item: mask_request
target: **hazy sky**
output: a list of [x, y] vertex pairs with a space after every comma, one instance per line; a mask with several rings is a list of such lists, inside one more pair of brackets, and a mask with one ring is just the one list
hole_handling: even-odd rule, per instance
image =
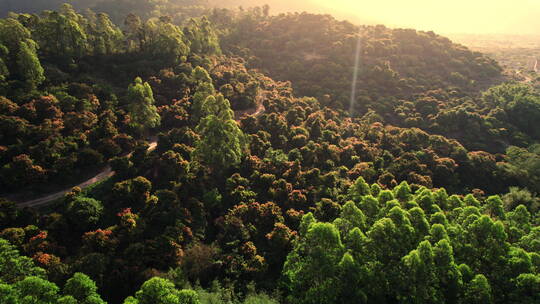
[[366, 17], [390, 25], [412, 27], [424, 30], [433, 30], [439, 32], [489, 33], [534, 34], [540, 34], [540, 0], [399, 0], [358, 0], [354, 1], [340, 0], [327, 1], [323, 0], [307, 0], [319, 5], [335, 10], [341, 13], [350, 13], [362, 17]]
[[295, 10], [301, 10], [331, 13], [341, 19], [348, 19], [352, 21], [372, 22], [379, 23], [394, 27], [410, 27], [422, 30], [431, 30], [441, 33], [491, 33], [540, 35], [540, 0], [267, 0], [261, 2], [268, 3], [275, 11], [283, 11], [286, 7]]

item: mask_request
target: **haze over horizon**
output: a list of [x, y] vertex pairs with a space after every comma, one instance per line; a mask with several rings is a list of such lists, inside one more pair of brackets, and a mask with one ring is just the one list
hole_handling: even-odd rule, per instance
[[[265, 4], [270, 4], [272, 14], [290, 11], [303, 11], [319, 13], [329, 13], [340, 19], [345, 19], [355, 23], [370, 24], [383, 24], [390, 27], [403, 27], [440, 33], [487, 34], [537, 35], [540, 27], [540, 0], [516, 0], [511, 2], [499, 0], [476, 0], [472, 2], [468, 0], [455, 0], [451, 2], [447, 2], [432, 0], [381, 0], [377, 1], [359, 0], [335, 0], [330, 2], [323, 0], [303, 0], [294, 2], [282, 0], [263, 0], [261, 1], [243, 1], [246, 7]], [[234, 2], [229, 0], [223, 3], [229, 3]]]

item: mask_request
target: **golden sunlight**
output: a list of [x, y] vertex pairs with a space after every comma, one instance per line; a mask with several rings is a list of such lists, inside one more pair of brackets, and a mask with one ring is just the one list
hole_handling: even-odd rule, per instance
[[408, 27], [423, 30], [431, 30], [441, 33], [493, 33], [516, 34], [539, 34], [540, 24], [540, 0], [455, 0], [451, 1], [427, 0], [305, 0], [312, 4], [341, 18], [354, 20], [363, 23], [381, 23], [393, 27]]

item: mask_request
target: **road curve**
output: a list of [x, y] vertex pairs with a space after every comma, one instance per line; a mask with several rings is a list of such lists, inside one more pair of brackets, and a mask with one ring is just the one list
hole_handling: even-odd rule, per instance
[[[78, 187], [82, 189], [86, 188], [96, 183], [104, 180], [108, 178], [113, 176], [115, 173], [110, 166], [106, 166], [103, 170], [93, 177], [79, 184], [48, 195], [44, 196], [38, 198], [17, 203], [16, 206], [20, 208], [29, 207], [36, 207], [44, 205], [58, 199], [62, 197], [73, 189], [73, 187]], [[239, 111], [235, 113], [236, 121], [239, 121], [243, 116], [248, 115], [259, 116], [265, 109], [261, 100], [264, 96], [264, 93], [257, 96], [258, 101], [258, 105], [253, 113], [253, 108], [246, 111]], [[148, 152], [153, 151], [157, 146], [157, 140], [153, 139], [149, 145]], [[132, 153], [128, 154], [129, 157]]]
[[[79, 184], [45, 196], [30, 200], [22, 202], [16, 204], [18, 208], [31, 207], [35, 207], [43, 205], [58, 199], [62, 197], [73, 189], [73, 187], [78, 187], [82, 189], [86, 188], [96, 183], [106, 179], [114, 175], [115, 173], [110, 166], [106, 166], [103, 170], [93, 177]], [[157, 140], [152, 140], [149, 145], [148, 152], [153, 151], [157, 146]], [[132, 153], [128, 154], [129, 157]]]
[[256, 101], [257, 107], [248, 109], [246, 110], [242, 110], [234, 111], [234, 116], [236, 121], [239, 122], [243, 117], [250, 116], [254, 116], [256, 117], [262, 114], [265, 110], [265, 108], [262, 101], [266, 96], [266, 92], [262, 93], [259, 93], [256, 97]]

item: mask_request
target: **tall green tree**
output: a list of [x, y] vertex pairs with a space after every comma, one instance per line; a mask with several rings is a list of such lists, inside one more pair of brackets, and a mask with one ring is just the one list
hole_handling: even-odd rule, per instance
[[247, 147], [247, 138], [233, 118], [233, 112], [230, 108], [229, 101], [220, 94], [217, 96], [208, 96], [201, 108], [203, 113], [208, 114], [199, 123], [196, 130], [200, 135], [200, 139], [196, 142], [196, 146], [194, 152], [195, 159], [199, 160], [202, 164], [210, 166], [213, 170], [218, 172], [239, 164], [245, 154]]
[[212, 79], [207, 71], [202, 67], [198, 66], [192, 70], [191, 75], [191, 79], [195, 82], [196, 88], [192, 98], [191, 115], [191, 119], [194, 123], [198, 123], [201, 118], [205, 116], [203, 112], [203, 107], [207, 98], [215, 93], [215, 89], [212, 82]]
[[125, 33], [128, 51], [142, 51], [144, 41], [144, 37], [143, 24], [140, 17], [130, 12], [126, 17], [124, 21]]
[[219, 44], [219, 40], [217, 35], [212, 26], [210, 21], [204, 16], [199, 19], [190, 19], [187, 24], [183, 31], [192, 52], [198, 54], [211, 55], [220, 54], [221, 50]]
[[33, 276], [30, 276], [25, 278], [25, 279], [14, 284], [14, 288], [17, 290], [17, 294], [19, 298], [19, 303], [24, 304], [28, 303], [37, 304], [52, 304], [56, 303], [59, 297], [58, 293], [59, 289], [57, 285], [42, 278]]
[[97, 292], [97, 287], [94, 281], [90, 279], [87, 275], [78, 272], [73, 275], [66, 283], [63, 290], [63, 294], [73, 297], [78, 303], [85, 304], [105, 304], [105, 303]]
[[7, 66], [7, 61], [9, 53], [9, 51], [7, 47], [0, 43], [0, 90], [1, 88], [1, 84], [5, 82], [9, 76], [9, 70]]
[[0, 19], [0, 43], [4, 45], [8, 49], [9, 53], [12, 58], [18, 54], [21, 42], [31, 38], [31, 32], [20, 23], [17, 19], [11, 18], [4, 19]]
[[45, 80], [44, 72], [37, 54], [38, 46], [35, 41], [31, 39], [31, 32], [20, 23], [17, 19], [10, 18], [0, 19], [0, 56], [0, 78], [6, 79], [7, 75], [16, 76], [25, 83], [30, 90], [34, 89]]
[[87, 231], [93, 228], [99, 221], [102, 215], [103, 211], [103, 206], [100, 201], [96, 200], [92, 198], [82, 197], [77, 197], [67, 204], [66, 214], [71, 224], [75, 227], [81, 231]]
[[137, 291], [134, 297], [128, 297], [124, 302], [124, 304], [200, 304], [199, 298], [196, 292], [192, 290], [177, 290], [172, 282], [166, 279], [154, 277], [144, 283], [139, 291]]
[[342, 259], [345, 249], [338, 230], [333, 224], [327, 223], [314, 223], [309, 226], [303, 239], [296, 245], [294, 250], [288, 256], [283, 269], [284, 282], [286, 287], [290, 293], [290, 302], [310, 304], [317, 303], [324, 304], [336, 303], [341, 291], [339, 286], [338, 279], [339, 269], [338, 265]]
[[187, 59], [184, 57], [188, 55], [190, 50], [188, 45], [184, 41], [184, 35], [180, 28], [172, 23], [171, 20], [165, 17], [161, 17], [156, 23], [152, 20], [147, 21], [144, 28], [147, 35], [144, 46], [147, 53], [154, 58], [162, 61], [168, 64], [176, 64]]
[[112, 22], [107, 14], [101, 13], [96, 14], [91, 10], [87, 12], [88, 18], [86, 33], [88, 33], [88, 40], [94, 55], [109, 55], [118, 52], [123, 49], [125, 43], [123, 34], [119, 27]]
[[18, 73], [24, 80], [29, 89], [34, 89], [45, 80], [44, 71], [37, 56], [36, 50], [37, 46], [33, 40], [28, 39], [27, 41], [20, 43], [20, 47], [17, 59]]
[[9, 284], [17, 282], [28, 276], [35, 276], [44, 277], [45, 272], [42, 268], [36, 267], [31, 259], [25, 256], [21, 256], [16, 248], [4, 239], [0, 239], [0, 282], [4, 282]]
[[153, 95], [152, 89], [147, 82], [143, 82], [141, 78], [137, 77], [134, 82], [135, 83], [129, 85], [127, 95], [128, 107], [131, 120], [131, 125], [142, 130], [145, 130], [159, 126], [161, 121], [160, 115], [158, 114], [156, 106], [154, 105], [155, 101]]
[[464, 303], [478, 304], [482, 303], [485, 304], [489, 304], [493, 303], [493, 299], [491, 293], [492, 293], [492, 289], [488, 281], [484, 275], [478, 273], [467, 285], [464, 294]]
[[69, 4], [65, 4], [62, 8], [60, 12], [54, 11], [45, 11], [35, 27], [35, 34], [42, 51], [50, 55], [58, 58], [71, 59], [78, 58], [88, 54], [88, 38], [84, 28], [86, 21], [84, 17], [76, 13]]

